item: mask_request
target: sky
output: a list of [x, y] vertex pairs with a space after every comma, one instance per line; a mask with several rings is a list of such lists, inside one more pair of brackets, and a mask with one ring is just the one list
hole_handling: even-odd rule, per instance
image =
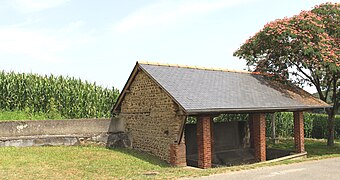
[[[122, 89], [137, 61], [145, 61], [240, 70], [246, 69], [245, 61], [232, 56], [233, 52], [251, 36], [261, 29], [267, 22], [297, 14], [302, 10], [310, 10], [316, 5], [330, 1], [316, 0], [199, 0], [131, 0], [127, 1], [117, 0], [0, 0], [0, 70], [20, 72], [71, 76], [92, 82], [105, 87]], [[315, 92], [315, 89], [308, 88], [308, 92]]]

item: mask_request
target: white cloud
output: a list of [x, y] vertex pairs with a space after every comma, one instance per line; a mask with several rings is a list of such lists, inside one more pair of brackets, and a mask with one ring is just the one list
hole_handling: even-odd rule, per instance
[[79, 20], [77, 21], [69, 23], [66, 27], [65, 27], [61, 29], [61, 32], [68, 33], [69, 33], [73, 32], [77, 30], [86, 23], [83, 22], [85, 21]]
[[51, 8], [57, 7], [62, 5], [71, 0], [10, 0], [9, 3], [18, 11], [22, 13], [29, 13], [36, 12]]
[[41, 32], [31, 31], [15, 28], [2, 28], [0, 31], [0, 50], [7, 53], [20, 55], [29, 56], [37, 60], [45, 62], [56, 62], [61, 61], [61, 58], [58, 58], [57, 53], [61, 52], [68, 48], [70, 43], [66, 40], [59, 39], [55, 37], [46, 35]]
[[228, 7], [234, 6], [239, 4], [246, 3], [250, 2], [255, 0], [201, 0], [195, 0], [177, 1], [171, 0], [173, 1], [160, 1], [154, 4], [145, 7], [137, 11], [123, 19], [118, 23], [114, 25], [113, 29], [119, 32], [123, 32], [135, 29], [174, 22], [182, 20], [184, 18], [215, 11]]
[[8, 53], [13, 55], [17, 55], [26, 56], [38, 61], [43, 62], [54, 63], [58, 63], [66, 61], [66, 60], [62, 58], [62, 53], [70, 50], [73, 48], [78, 48], [84, 45], [91, 43], [95, 41], [94, 37], [86, 33], [81, 33], [76, 29], [82, 24], [81, 21], [76, 21], [78, 22], [71, 23], [67, 26], [58, 30], [29, 29], [22, 27], [14, 26], [0, 27], [0, 52]]

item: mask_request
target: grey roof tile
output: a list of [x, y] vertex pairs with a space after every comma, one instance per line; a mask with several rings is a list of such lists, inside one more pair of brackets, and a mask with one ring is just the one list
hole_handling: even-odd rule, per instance
[[193, 112], [200, 112], [221, 111], [225, 112], [232, 111], [271, 109], [291, 110], [292, 109], [308, 109], [328, 107], [329, 105], [320, 100], [313, 97], [310, 94], [299, 88], [280, 84], [267, 80], [261, 75], [257, 75], [248, 73], [232, 72], [210, 70], [196, 69], [184, 67], [165, 66], [145, 64], [140, 64], [140, 67], [164, 88], [188, 113]]

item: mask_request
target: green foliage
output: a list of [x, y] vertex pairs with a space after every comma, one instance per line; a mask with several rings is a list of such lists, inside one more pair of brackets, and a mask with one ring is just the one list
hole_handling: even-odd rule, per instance
[[[293, 113], [289, 112], [282, 112], [280, 113], [275, 113], [275, 123], [276, 133], [277, 137], [285, 137], [283, 138], [289, 137], [293, 137], [294, 135], [294, 131]], [[304, 121], [305, 137], [310, 138], [316, 138], [312, 136], [312, 132], [314, 128], [318, 128], [314, 126], [314, 122], [320, 114], [316, 114], [304, 113]], [[270, 136], [272, 132], [272, 123], [271, 125], [272, 114], [267, 114], [266, 119], [266, 132], [267, 136]], [[327, 117], [326, 115], [326, 119], [327, 121]]]
[[[222, 114], [218, 116], [213, 118], [213, 121], [216, 122], [223, 122], [240, 121], [247, 121], [248, 119], [248, 114]], [[196, 124], [197, 122], [197, 118], [195, 117], [188, 117], [187, 121], [185, 122], [188, 124]]]
[[8, 121], [21, 120], [46, 120], [51, 119], [55, 120], [66, 119], [60, 115], [61, 114], [55, 112], [53, 113], [33, 113], [29, 111], [4, 111], [0, 110], [0, 121], [4, 121], [4, 120]]
[[186, 124], [196, 124], [197, 122], [197, 118], [195, 117], [188, 117], [186, 121]]
[[286, 83], [290, 81], [301, 86], [307, 85], [311, 86], [314, 85], [321, 100], [326, 101], [331, 98], [333, 108], [327, 110], [329, 117], [329, 121], [328, 146], [334, 145], [334, 125], [333, 121], [335, 113], [339, 110], [340, 106], [340, 31], [339, 27], [340, 21], [340, 3], [325, 3], [315, 7], [310, 11], [302, 11], [297, 15], [288, 18], [278, 19], [265, 25], [260, 31], [246, 41], [238, 50], [234, 52], [234, 56], [245, 59], [249, 69], [271, 75], [266, 77]]
[[[327, 138], [327, 124], [328, 116], [324, 114], [323, 114], [304, 113], [304, 127], [305, 131], [304, 131], [306, 139], [307, 138], [316, 138], [320, 139], [323, 138]], [[293, 113], [289, 112], [283, 112], [281, 113], [275, 113], [276, 118], [275, 116], [276, 133], [277, 137], [293, 137], [294, 135], [294, 130]], [[336, 138], [340, 138], [340, 116], [335, 116], [335, 136]], [[267, 136], [270, 136], [272, 130], [271, 117], [272, 116], [267, 116], [266, 121], [266, 130]]]
[[60, 115], [65, 118], [79, 118], [102, 117], [110, 117], [110, 109], [117, 98], [119, 93], [116, 88], [109, 89], [98, 86], [94, 83], [84, 82], [79, 79], [68, 77], [49, 75], [51, 76], [42, 76], [34, 74], [17, 73], [0, 71], [0, 108], [7, 111], [16, 111], [16, 110], [35, 113], [45, 113], [52, 117]]
[[[313, 126], [312, 137], [317, 138], [326, 138], [327, 136], [327, 125], [328, 127], [327, 119], [327, 115], [322, 115], [324, 114], [319, 115], [313, 114], [310, 116], [312, 116], [313, 122]], [[340, 115], [336, 115], [335, 118], [335, 126], [334, 124], [335, 130], [335, 136], [336, 138], [340, 138]]]
[[249, 39], [233, 54], [233, 55], [246, 60], [249, 68], [254, 68], [256, 71], [273, 74], [270, 77], [283, 81], [290, 80], [299, 85], [314, 85], [320, 97], [324, 102], [331, 97], [335, 111], [339, 108], [340, 88], [340, 31], [339, 27], [340, 21], [340, 4], [336, 3], [326, 3], [315, 7], [310, 11], [303, 11], [299, 14], [288, 18], [278, 19], [265, 25], [264, 28]]
[[[314, 84], [317, 77], [319, 81], [326, 81], [330, 79], [322, 79], [318, 76], [328, 76], [327, 70], [331, 74], [339, 71], [340, 62], [339, 58], [340, 54], [339, 43], [337, 33], [332, 33], [340, 31], [338, 27], [330, 24], [340, 24], [340, 9], [338, 4], [324, 4], [314, 8], [312, 11], [303, 11], [299, 14], [289, 18], [278, 19], [265, 25], [264, 28], [249, 39], [233, 54], [246, 60], [248, 66], [255, 66], [257, 71], [272, 73], [278, 77], [287, 79], [291, 76], [295, 76], [300, 83], [308, 82]], [[309, 80], [306, 76], [310, 76], [313, 78]], [[307, 71], [313, 71], [308, 75]], [[333, 17], [331, 22], [329, 17]]]
[[[326, 114], [304, 113], [304, 127], [305, 131], [304, 132], [306, 138], [319, 138], [317, 139], [327, 138], [327, 125], [328, 117]], [[276, 133], [277, 137], [283, 138], [292, 137], [294, 136], [294, 118], [292, 112], [283, 112], [279, 113], [275, 113], [275, 123]], [[248, 121], [248, 114], [222, 114], [214, 118], [214, 122], [220, 122], [241, 121]], [[272, 123], [271, 125], [272, 114], [266, 114], [266, 134], [268, 137], [271, 136], [272, 130]], [[340, 139], [340, 115], [335, 115], [335, 137]], [[189, 117], [186, 124], [196, 124], [196, 118], [194, 117]]]
[[244, 121], [248, 120], [248, 114], [222, 114], [219, 116], [214, 118], [214, 122], [223, 122], [238, 121]]
[[[293, 136], [293, 132], [291, 127], [293, 127], [293, 114], [291, 113], [275, 113], [275, 119], [276, 135], [279, 137], [291, 137]], [[266, 117], [266, 132], [267, 136], [270, 136], [272, 132], [271, 131], [272, 124], [271, 123], [272, 114], [267, 114]]]

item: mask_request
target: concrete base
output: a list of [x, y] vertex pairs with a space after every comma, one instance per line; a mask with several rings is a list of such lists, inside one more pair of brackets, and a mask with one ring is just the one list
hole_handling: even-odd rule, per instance
[[17, 147], [38, 146], [58, 146], [62, 145], [66, 146], [96, 144], [105, 146], [108, 142], [109, 133], [113, 133], [121, 128], [121, 122], [115, 118], [111, 119], [84, 119], [62, 120], [41, 120], [19, 121], [0, 121], [0, 146], [13, 146]]
[[0, 139], [0, 147], [7, 146], [21, 147], [40, 146], [61, 146], [59, 145], [68, 146], [79, 145], [80, 143], [79, 139], [76, 137], [69, 137], [71, 136], [66, 137], [54, 136], [50, 137], [46, 136], [36, 137], [31, 137], [27, 136], [29, 137], [23, 137], [9, 138], [3, 139], [5, 138]]
[[111, 148], [118, 147], [131, 147], [132, 145], [131, 141], [126, 133], [121, 132], [119, 133], [102, 133], [83, 135], [85, 134], [77, 135], [42, 135], [28, 136], [6, 137], [0, 137], [0, 147], [10, 146], [17, 147], [43, 146], [65, 146], [88, 145], [94, 145], [92, 144], [104, 146]]
[[[213, 155], [213, 167], [228, 166], [232, 166], [236, 165], [247, 164], [256, 163], [256, 161], [254, 155], [254, 149], [246, 148], [242, 148], [240, 149], [235, 149], [223, 151], [215, 152]], [[288, 156], [290, 156], [292, 152], [284, 150], [276, 149], [266, 149], [267, 153], [266, 159], [269, 160], [274, 160], [278, 158], [282, 158]], [[187, 162], [188, 166], [192, 166], [197, 167], [197, 154], [192, 154], [194, 155], [188, 155], [187, 158]]]
[[266, 161], [267, 162], [262, 162], [264, 163], [268, 163], [282, 161], [287, 160], [300, 159], [307, 158], [307, 152], [305, 152], [301, 153], [293, 154], [279, 158], [274, 159]]
[[4, 147], [8, 146], [19, 147], [42, 146], [74, 146], [84, 144], [94, 144], [92, 143], [104, 145], [107, 143], [107, 134], [99, 134], [95, 136], [63, 135], [50, 135], [30, 136], [8, 137], [4, 137], [0, 138], [0, 147]]

